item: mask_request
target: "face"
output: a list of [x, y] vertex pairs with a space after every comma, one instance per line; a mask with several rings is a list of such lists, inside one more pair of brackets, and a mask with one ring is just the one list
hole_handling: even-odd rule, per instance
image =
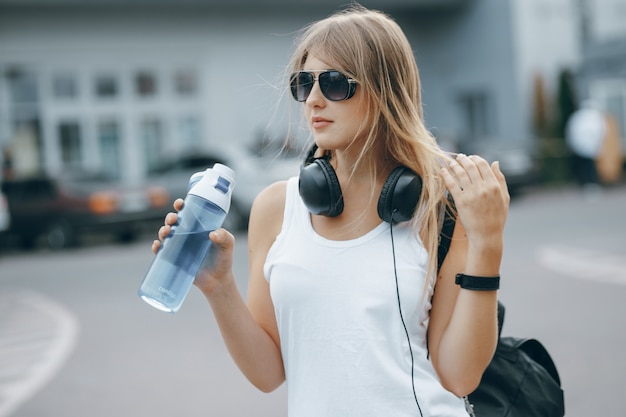
[[[323, 95], [318, 82], [316, 80], [309, 95], [303, 104], [306, 119], [316, 143], [319, 147], [329, 150], [345, 149], [352, 143], [365, 133], [362, 127], [367, 124], [365, 119], [367, 106], [363, 89], [357, 87], [354, 95], [349, 99], [342, 101], [331, 101]], [[311, 71], [318, 75], [321, 70], [333, 69], [333, 67], [313, 56], [309, 55], [303, 67], [303, 71]]]

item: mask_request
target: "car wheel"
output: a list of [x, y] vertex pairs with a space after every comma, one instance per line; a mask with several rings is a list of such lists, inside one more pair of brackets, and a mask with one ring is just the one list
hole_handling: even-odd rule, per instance
[[67, 221], [58, 221], [51, 226], [48, 230], [45, 237], [47, 246], [51, 249], [56, 250], [72, 247], [77, 245], [77, 236], [72, 226]]

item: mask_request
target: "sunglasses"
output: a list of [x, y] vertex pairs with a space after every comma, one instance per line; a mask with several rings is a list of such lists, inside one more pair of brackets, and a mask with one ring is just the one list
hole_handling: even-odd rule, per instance
[[327, 70], [319, 72], [316, 78], [314, 72], [304, 71], [298, 71], [291, 75], [290, 80], [290, 87], [293, 98], [298, 102], [302, 102], [306, 101], [310, 94], [314, 85], [315, 81], [318, 81], [320, 89], [324, 97], [331, 101], [341, 101], [346, 100], [352, 97], [356, 91], [357, 81], [335, 70]]

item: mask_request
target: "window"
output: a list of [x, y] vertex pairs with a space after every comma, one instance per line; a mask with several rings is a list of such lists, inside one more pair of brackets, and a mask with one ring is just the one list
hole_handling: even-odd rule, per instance
[[98, 135], [98, 143], [101, 157], [102, 173], [108, 177], [116, 179], [120, 178], [121, 165], [120, 160], [120, 131], [118, 123], [112, 119], [107, 121], [101, 121], [98, 125], [97, 129]]
[[75, 76], [69, 74], [57, 74], [53, 76], [52, 81], [52, 89], [53, 97], [57, 99], [68, 100], [77, 98], [79, 93], [78, 90], [78, 84]]
[[487, 93], [479, 91], [468, 93], [461, 95], [459, 101], [464, 119], [465, 132], [470, 136], [470, 139], [484, 139], [492, 134], [489, 97]]
[[192, 96], [196, 94], [198, 89], [197, 82], [197, 77], [195, 72], [191, 70], [178, 70], [174, 75], [174, 83], [175, 91], [178, 95], [183, 96]]
[[155, 75], [153, 73], [146, 71], [142, 71], [136, 74], [135, 81], [135, 89], [138, 96], [143, 97], [148, 97], [156, 95], [157, 91], [157, 84]]
[[162, 140], [162, 125], [161, 121], [155, 118], [150, 118], [142, 121], [140, 127], [141, 139], [143, 146], [144, 156], [146, 171], [149, 173], [154, 172], [161, 162], [162, 149], [163, 145]]
[[[15, 173], [19, 174], [38, 171], [42, 169], [44, 159], [48, 156], [44, 152], [39, 94], [39, 74], [35, 71], [27, 68], [17, 67], [12, 67], [6, 69], [0, 76], [4, 75], [7, 88], [7, 111], [3, 112], [0, 108], [0, 122], [5, 117], [9, 135], [13, 135], [14, 139], [21, 142], [29, 150], [20, 155], [20, 163], [15, 165]], [[0, 80], [0, 90], [2, 90], [3, 80]]]
[[102, 98], [106, 99], [115, 98], [118, 94], [118, 82], [116, 78], [112, 75], [100, 75], [96, 77], [95, 84], [95, 93], [98, 98]]
[[6, 75], [9, 85], [9, 90], [11, 102], [15, 104], [36, 104], [39, 100], [39, 95], [37, 79], [35, 73], [30, 71], [19, 68], [14, 68], [7, 70]]
[[200, 120], [194, 116], [185, 116], [180, 118], [177, 125], [178, 131], [178, 136], [183, 150], [188, 151], [192, 149], [197, 149], [201, 143]]
[[80, 168], [81, 164], [81, 132], [79, 123], [75, 121], [68, 121], [66, 122], [61, 122], [58, 126], [58, 134], [61, 152], [61, 157], [63, 165], [69, 168]]

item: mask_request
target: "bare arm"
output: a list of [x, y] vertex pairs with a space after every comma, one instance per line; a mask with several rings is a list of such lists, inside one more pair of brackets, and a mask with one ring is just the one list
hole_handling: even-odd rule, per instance
[[429, 342], [432, 361], [444, 387], [459, 396], [467, 395], [477, 387], [483, 372], [493, 355], [497, 341], [497, 291], [475, 291], [460, 289], [454, 282], [457, 273], [481, 276], [494, 276], [499, 274], [502, 256], [504, 226], [508, 212], [509, 198], [505, 180], [496, 162], [490, 166], [482, 158], [461, 156], [442, 174], [447, 186], [454, 199], [459, 216], [448, 255], [440, 271], [433, 301], [429, 331]]
[[[258, 196], [252, 208], [249, 231], [250, 261], [250, 275], [248, 295], [249, 305], [245, 303], [237, 287], [232, 268], [233, 260], [234, 236], [223, 228], [210, 233], [209, 237], [218, 249], [216, 259], [211, 269], [204, 269], [199, 273], [194, 282], [209, 302], [225, 343], [234, 361], [251, 383], [264, 392], [270, 392], [282, 384], [285, 379], [284, 371], [273, 307], [269, 292], [269, 286], [264, 278], [262, 269], [265, 257], [280, 228], [282, 221], [282, 209], [277, 212], [278, 206], [284, 205], [284, 187], [281, 195], [280, 185], [269, 187]], [[170, 225], [176, 222], [176, 214], [169, 214], [164, 225], [159, 232], [159, 236], [162, 240], [170, 231]], [[153, 251], [158, 250], [159, 240], [153, 244]], [[177, 211], [182, 205], [182, 199], [175, 204]]]

